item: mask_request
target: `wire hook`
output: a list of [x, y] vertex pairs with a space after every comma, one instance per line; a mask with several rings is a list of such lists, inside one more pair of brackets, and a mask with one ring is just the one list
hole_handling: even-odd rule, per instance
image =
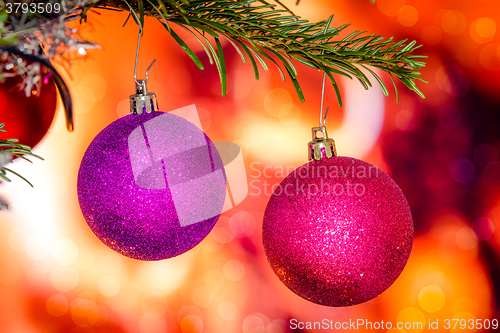
[[320, 115], [320, 119], [319, 124], [320, 122], [320, 127], [325, 127], [326, 125], [326, 118], [329, 108], [328, 106], [324, 119], [322, 115], [323, 111], [325, 88], [325, 79], [326, 75], [324, 72], [323, 74], [322, 93], [321, 98]]
[[[124, 21], [123, 27], [125, 27], [127, 23], [131, 16], [133, 17], [135, 22], [139, 25], [140, 29], [139, 33], [137, 46], [135, 63], [134, 74], [134, 80], [138, 86], [142, 84], [137, 80], [137, 71], [138, 61], [140, 46], [141, 36], [143, 32], [142, 26], [141, 25], [137, 20], [136, 16], [132, 14], [132, 10], [129, 10], [129, 14], [125, 22]], [[154, 59], [147, 69], [146, 72], [146, 78], [145, 82], [147, 83], [149, 78], [148, 77], [148, 73], [150, 69], [153, 65], [155, 63], [156, 59]]]
[[[327, 108], [324, 119], [322, 116], [324, 104], [325, 84], [326, 76], [326, 72], [323, 72], [322, 91], [321, 99], [320, 112], [320, 127], [326, 127], [326, 118], [328, 113], [329, 107]], [[329, 25], [330, 24], [326, 24], [323, 33], [324, 35], [328, 31]], [[321, 52], [321, 55], [325, 54], [324, 53], [324, 48]], [[300, 0], [298, 0], [297, 3], [298, 4]]]
[[[137, 85], [139, 85], [140, 84], [137, 79], [137, 71], [138, 61], [140, 46], [141, 37], [142, 31], [139, 31], [138, 41], [136, 55], [135, 64], [134, 75], [134, 79]], [[147, 69], [146, 72], [146, 84], [148, 81], [148, 73], [150, 69], [153, 65], [155, 63], [156, 59], [154, 59]]]
[[122, 27], [125, 27], [129, 19], [132, 15], [132, 11], [130, 9], [129, 14], [127, 18]]
[[146, 84], [148, 81], [148, 73], [150, 69], [156, 61], [156, 60], [155, 58], [147, 69], [146, 72]]

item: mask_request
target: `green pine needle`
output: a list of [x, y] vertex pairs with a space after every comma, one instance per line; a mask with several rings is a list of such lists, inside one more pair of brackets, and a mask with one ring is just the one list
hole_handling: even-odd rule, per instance
[[[378, 82], [386, 96], [388, 91], [381, 78], [372, 69], [377, 68], [389, 74], [394, 74], [406, 86], [423, 98], [422, 92], [415, 86], [415, 80], [421, 80], [419, 70], [426, 65], [421, 61], [425, 56], [411, 54], [419, 47], [414, 40], [409, 43], [405, 40], [394, 42], [392, 37], [387, 39], [381, 36], [357, 30], [339, 38], [349, 25], [345, 24], [337, 27], [329, 27], [333, 22], [333, 15], [323, 21], [312, 23], [296, 15], [278, 0], [273, 3], [263, 0], [214, 0], [210, 1], [192, 0], [128, 0], [98, 0], [97, 5], [128, 10], [143, 24], [145, 15], [156, 17], [199, 68], [203, 69], [202, 63], [187, 44], [171, 29], [169, 23], [176, 23], [191, 33], [202, 46], [208, 56], [210, 63], [215, 62], [221, 79], [222, 94], [225, 95], [227, 82], [226, 75], [227, 70], [223, 52], [220, 42], [221, 35], [228, 40], [237, 51], [243, 62], [246, 62], [246, 54], [252, 65], [256, 79], [260, 78], [257, 61], [267, 70], [266, 60], [272, 62], [278, 69], [282, 79], [286, 78], [284, 69], [291, 80], [300, 99], [304, 102], [304, 97], [299, 85], [300, 75], [291, 59], [307, 66], [321, 70], [327, 74], [335, 90], [339, 105], [343, 105], [338, 87], [332, 74], [356, 77], [366, 89], [372, 86], [370, 80], [359, 68], [365, 69]], [[213, 37], [213, 42], [209, 41], [206, 35]]]
[[[43, 158], [39, 156], [32, 153], [30, 147], [22, 144], [19, 144], [17, 139], [0, 139], [0, 152], [7, 153], [14, 157], [18, 157], [32, 163], [26, 156], [30, 156], [39, 159], [43, 160]], [[26, 179], [16, 172], [11, 169], [4, 166], [0, 164], [0, 178], [8, 182], [11, 182], [11, 179], [7, 176], [7, 172], [17, 176], [22, 179], [26, 182], [32, 187], [34, 186]], [[3, 128], [5, 125], [5, 123], [0, 123], [0, 132], [4, 133], [8, 132]], [[12, 161], [10, 159], [10, 164]]]

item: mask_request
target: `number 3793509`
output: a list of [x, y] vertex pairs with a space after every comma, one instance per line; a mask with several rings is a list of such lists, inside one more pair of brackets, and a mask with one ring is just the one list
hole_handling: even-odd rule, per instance
[[36, 13], [41, 14], [46, 13], [50, 14], [53, 13], [57, 14], [65, 10], [64, 6], [59, 3], [19, 3], [16, 2], [12, 3], [5, 3], [6, 11], [8, 14], [15, 13], [13, 14], [22, 13]]
[[499, 322], [496, 318], [491, 320], [487, 319], [482, 320], [480, 319], [467, 319], [469, 320], [463, 319], [445, 319], [444, 322], [444, 328], [447, 329], [483, 329], [481, 328], [487, 329], [491, 328], [495, 330], [499, 328]]

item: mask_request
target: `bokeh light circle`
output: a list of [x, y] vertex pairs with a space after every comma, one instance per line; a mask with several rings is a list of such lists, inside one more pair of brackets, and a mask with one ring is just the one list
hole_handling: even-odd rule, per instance
[[55, 317], [59, 317], [63, 315], [68, 311], [69, 307], [69, 303], [66, 297], [60, 294], [54, 294], [48, 298], [46, 302], [46, 306], [47, 312], [51, 315]]
[[104, 296], [111, 297], [116, 295], [120, 290], [121, 285], [120, 282], [117, 277], [116, 277], [112, 275], [106, 275], [99, 280], [98, 286], [99, 290]]
[[66, 239], [60, 239], [53, 244], [51, 249], [52, 257], [54, 261], [61, 265], [69, 265], [73, 263], [77, 259], [78, 255], [78, 249], [76, 245], [72, 240]]
[[237, 281], [241, 279], [244, 276], [245, 272], [245, 266], [238, 260], [229, 260], [224, 266], [223, 271], [224, 275], [228, 280], [233, 281]]
[[439, 311], [443, 306], [445, 302], [446, 298], [444, 292], [440, 287], [433, 285], [429, 285], [422, 289], [419, 293], [418, 300], [419, 304], [425, 311], [430, 313]]
[[73, 266], [69, 265], [57, 265], [51, 270], [50, 275], [50, 280], [54, 288], [60, 291], [65, 292], [69, 291], [73, 289], [78, 285], [79, 279], [79, 273]]
[[35, 260], [40, 260], [48, 256], [51, 250], [51, 245], [49, 240], [47, 236], [41, 235], [34, 235], [27, 240], [25, 248], [28, 256]]
[[168, 306], [166, 298], [161, 294], [157, 292], [150, 292], [142, 297], [140, 304], [143, 314], [149, 317], [154, 318], [161, 317], [166, 313]]
[[230, 320], [234, 318], [236, 316], [237, 312], [237, 306], [231, 301], [225, 301], [220, 304], [218, 308], [218, 312], [221, 318], [226, 320]]

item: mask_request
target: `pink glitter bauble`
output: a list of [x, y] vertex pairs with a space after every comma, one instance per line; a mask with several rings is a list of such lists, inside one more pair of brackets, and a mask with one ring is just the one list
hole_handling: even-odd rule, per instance
[[215, 225], [222, 211], [226, 193], [225, 173], [220, 155], [209, 138], [197, 127], [183, 118], [165, 112], [153, 112], [140, 115], [128, 115], [115, 121], [99, 133], [90, 144], [81, 162], [77, 186], [80, 207], [89, 226], [99, 239], [110, 248], [128, 257], [143, 260], [159, 260], [173, 257], [188, 251], [204, 239]]
[[268, 260], [275, 273], [290, 290], [309, 301], [326, 306], [349, 306], [365, 302], [381, 294], [396, 280], [404, 268], [411, 251], [414, 231], [410, 208], [401, 190], [389, 176], [375, 166], [354, 158], [335, 156], [331, 158], [310, 162], [295, 170], [283, 180], [273, 193], [265, 211], [263, 226], [263, 243]]

